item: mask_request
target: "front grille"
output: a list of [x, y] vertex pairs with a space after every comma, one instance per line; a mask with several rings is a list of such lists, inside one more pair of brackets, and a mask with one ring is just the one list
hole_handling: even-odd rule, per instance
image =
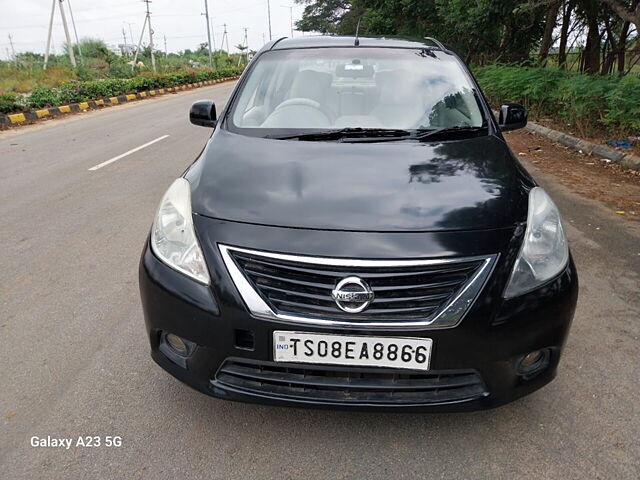
[[248, 393], [254, 393], [282, 399], [304, 400], [331, 403], [382, 404], [435, 404], [459, 402], [476, 399], [488, 395], [481, 377], [475, 370], [435, 371], [412, 373], [400, 373], [396, 370], [383, 369], [345, 368], [311, 365], [302, 367], [272, 362], [263, 362], [233, 359], [225, 361], [216, 374], [214, 385], [231, 388]]
[[[394, 266], [361, 266], [327, 265], [319, 263], [306, 263], [303, 257], [296, 257], [303, 260], [292, 261], [248, 252], [244, 250], [231, 250], [231, 255], [253, 287], [276, 314], [286, 314], [343, 319], [351, 321], [379, 319], [390, 320], [429, 319], [454, 297], [485, 263], [486, 258], [477, 258], [460, 262]], [[350, 276], [356, 276], [367, 282], [374, 294], [374, 301], [362, 313], [347, 313], [340, 309], [332, 297], [332, 291], [340, 280]]]

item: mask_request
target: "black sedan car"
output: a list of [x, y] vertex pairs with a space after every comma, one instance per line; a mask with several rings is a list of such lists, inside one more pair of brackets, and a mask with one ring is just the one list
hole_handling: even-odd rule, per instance
[[206, 394], [225, 399], [294, 406], [443, 411], [491, 408], [532, 392], [554, 379], [577, 301], [578, 281], [556, 205], [516, 160], [500, 132], [525, 126], [527, 118], [523, 106], [503, 104], [497, 122], [473, 77], [458, 57], [435, 39], [412, 40], [336, 37], [303, 38], [269, 42], [252, 60], [218, 118], [213, 102], [203, 100], [191, 106], [191, 122], [214, 129], [206, 147], [187, 171], [171, 185], [161, 201], [140, 263], [140, 289], [153, 360], [175, 377]]

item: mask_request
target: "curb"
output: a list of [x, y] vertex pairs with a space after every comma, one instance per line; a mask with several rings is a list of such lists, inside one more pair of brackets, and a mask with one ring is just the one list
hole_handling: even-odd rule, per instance
[[5, 127], [11, 125], [18, 125], [27, 122], [34, 122], [49, 117], [54, 117], [62, 114], [79, 112], [106, 106], [110, 106], [156, 96], [212, 85], [238, 79], [240, 76], [235, 76], [187, 84], [174, 87], [170, 87], [104, 98], [54, 107], [27, 111], [8, 115], [0, 115], [0, 127]]
[[530, 131], [545, 137], [566, 146], [590, 155], [593, 155], [610, 160], [615, 163], [619, 164], [622, 168], [629, 169], [640, 170], [640, 157], [633, 154], [626, 154], [603, 145], [593, 143], [532, 122], [528, 122], [525, 128]]

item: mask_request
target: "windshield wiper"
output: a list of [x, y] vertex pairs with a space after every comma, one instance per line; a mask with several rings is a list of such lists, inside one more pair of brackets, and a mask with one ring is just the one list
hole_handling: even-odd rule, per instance
[[419, 140], [423, 140], [432, 137], [441, 135], [454, 134], [464, 132], [476, 132], [485, 130], [488, 128], [485, 126], [452, 126], [431, 130], [421, 131], [411, 137]]
[[360, 138], [411, 137], [411, 132], [400, 129], [366, 128], [354, 127], [350, 127], [336, 130], [324, 130], [308, 133], [302, 133], [290, 135], [275, 136], [267, 136], [266, 138], [278, 139], [282, 140], [295, 139], [303, 141], [332, 140], [337, 140], [345, 138]]
[[295, 139], [302, 141], [312, 141], [331, 140], [352, 139], [355, 141], [389, 141], [410, 139], [417, 140], [423, 140], [431, 137], [466, 132], [476, 132], [486, 130], [487, 126], [452, 126], [437, 129], [419, 130], [415, 133], [402, 129], [365, 128], [355, 127], [351, 127], [334, 130], [323, 130], [307, 133], [301, 133], [289, 135], [269, 135], [264, 138], [284, 140]]

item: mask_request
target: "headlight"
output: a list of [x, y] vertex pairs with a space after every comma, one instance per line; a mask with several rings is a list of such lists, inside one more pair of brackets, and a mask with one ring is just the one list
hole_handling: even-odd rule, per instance
[[523, 243], [505, 291], [504, 296], [510, 298], [523, 294], [534, 289], [560, 273], [566, 266], [569, 256], [568, 248], [562, 225], [561, 218], [556, 206], [544, 190], [538, 186], [530, 190], [529, 199], [527, 225]]
[[163, 197], [153, 224], [151, 236], [151, 244], [154, 254], [162, 261], [172, 268], [204, 284], [210, 284], [210, 278], [202, 252], [195, 234], [192, 217], [190, 190], [190, 184], [183, 178], [178, 178], [169, 188]]

